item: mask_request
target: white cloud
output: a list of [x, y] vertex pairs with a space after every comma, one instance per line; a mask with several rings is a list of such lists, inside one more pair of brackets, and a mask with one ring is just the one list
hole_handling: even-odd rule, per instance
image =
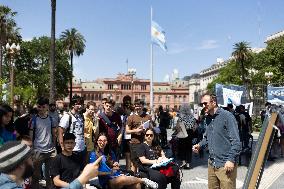
[[209, 40], [202, 41], [201, 45], [198, 47], [197, 48], [197, 49], [202, 50], [210, 49], [214, 49], [219, 47], [219, 45], [218, 45], [216, 40], [211, 40], [213, 39]]
[[184, 52], [188, 50], [190, 48], [183, 45], [176, 43], [172, 43], [168, 45], [168, 54], [179, 54]]

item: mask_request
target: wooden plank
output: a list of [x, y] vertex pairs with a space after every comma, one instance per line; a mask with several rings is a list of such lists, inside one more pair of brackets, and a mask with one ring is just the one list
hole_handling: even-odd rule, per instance
[[273, 126], [275, 123], [277, 117], [277, 113], [272, 113], [271, 117], [270, 118], [269, 123], [264, 136], [260, 151], [259, 152], [257, 160], [255, 166], [253, 170], [252, 176], [249, 185], [248, 189], [255, 189], [256, 185], [257, 184], [260, 171], [263, 164], [264, 159], [270, 139], [273, 132]]

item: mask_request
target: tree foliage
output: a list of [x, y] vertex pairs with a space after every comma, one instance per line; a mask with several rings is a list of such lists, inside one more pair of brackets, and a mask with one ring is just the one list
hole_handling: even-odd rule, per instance
[[[249, 86], [260, 84], [267, 84], [268, 80], [265, 76], [265, 72], [272, 72], [273, 74], [271, 79], [271, 83], [277, 84], [283, 86], [284, 82], [284, 35], [267, 43], [267, 47], [262, 51], [258, 53], [253, 53], [247, 54], [245, 58], [239, 57], [244, 60], [244, 74]], [[212, 81], [208, 86], [208, 90], [214, 91], [214, 87], [216, 83], [225, 84], [233, 84], [240, 85], [243, 83], [241, 75], [242, 73], [242, 68], [237, 60], [230, 60], [228, 64], [223, 68], [221, 69], [219, 74], [217, 78]]]
[[[21, 45], [21, 49], [20, 56], [17, 57], [15, 64], [15, 84], [16, 88], [14, 93], [21, 96], [22, 102], [33, 102], [37, 98], [41, 96], [49, 97], [49, 82], [50, 76], [49, 72], [50, 46], [50, 37], [45, 37], [34, 38], [30, 41], [23, 41]], [[57, 39], [56, 44], [56, 51], [55, 56], [57, 63], [55, 69], [55, 83], [57, 94], [56, 98], [61, 98], [65, 97], [68, 93], [68, 79], [71, 75], [71, 71], [70, 67], [68, 63], [68, 55], [64, 49], [61, 41]], [[6, 67], [6, 78], [8, 75], [8, 70]], [[9, 60], [5, 59], [5, 63]]]

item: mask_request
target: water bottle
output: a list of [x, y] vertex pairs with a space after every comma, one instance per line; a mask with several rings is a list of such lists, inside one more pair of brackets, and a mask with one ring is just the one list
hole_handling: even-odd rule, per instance
[[89, 159], [89, 163], [91, 163], [95, 162], [96, 158], [96, 153], [95, 152], [91, 152]]

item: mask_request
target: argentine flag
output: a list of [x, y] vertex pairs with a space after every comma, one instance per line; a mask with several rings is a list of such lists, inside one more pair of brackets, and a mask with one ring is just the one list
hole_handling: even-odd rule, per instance
[[165, 51], [167, 50], [165, 35], [165, 31], [154, 21], [152, 21], [151, 24], [151, 38], [152, 42], [158, 45]]

